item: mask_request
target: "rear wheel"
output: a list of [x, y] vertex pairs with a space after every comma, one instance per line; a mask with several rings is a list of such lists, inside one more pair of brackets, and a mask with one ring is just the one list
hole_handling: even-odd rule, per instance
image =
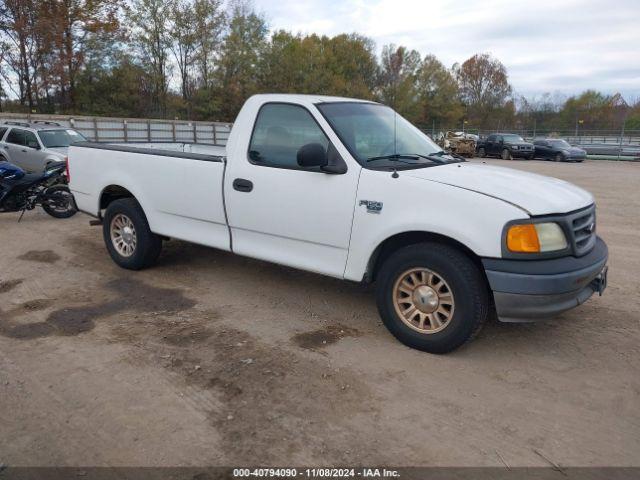
[[511, 152], [507, 149], [506, 148], [502, 150], [502, 152], [501, 156], [503, 160], [510, 160], [512, 159]]
[[452, 247], [436, 243], [422, 243], [405, 247], [392, 254], [382, 265], [377, 281], [377, 304], [379, 312], [386, 326], [395, 337], [407, 346], [432, 353], [444, 353], [454, 350], [472, 338], [479, 332], [487, 317], [489, 297], [485, 280], [477, 266], [464, 254]]
[[478, 156], [481, 158], [485, 158], [486, 156], [486, 151], [484, 147], [480, 147], [478, 150]]
[[145, 214], [136, 200], [132, 198], [126, 198], [113, 201], [108, 207], [105, 214], [103, 225], [103, 236], [107, 249], [115, 263], [124, 268], [134, 270], [139, 270], [150, 266], [155, 263], [161, 251], [162, 243], [161, 237], [151, 232]]
[[48, 188], [45, 192], [46, 197], [41, 204], [44, 211], [51, 216], [55, 218], [62, 219], [69, 218], [75, 215], [77, 211], [73, 197], [69, 189], [66, 185], [55, 185]]

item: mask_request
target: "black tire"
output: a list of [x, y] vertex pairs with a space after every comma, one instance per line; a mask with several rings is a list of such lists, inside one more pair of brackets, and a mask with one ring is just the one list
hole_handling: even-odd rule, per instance
[[557, 153], [554, 158], [554, 161], [559, 162], [565, 161], [564, 160], [564, 155], [563, 157], [562, 153]]
[[486, 151], [484, 147], [480, 147], [478, 150], [478, 156], [481, 158], [485, 158], [486, 156]]
[[502, 150], [501, 154], [501, 158], [504, 160], [512, 160], [513, 158], [509, 149], [506, 148]]
[[[115, 263], [124, 269], [137, 270], [147, 268], [156, 262], [160, 254], [162, 246], [162, 238], [150, 231], [149, 225], [143, 210], [137, 201], [131, 197], [113, 201], [106, 209], [103, 224], [103, 235], [106, 247]], [[134, 228], [135, 244], [132, 248], [132, 254], [124, 255], [117, 250], [111, 237], [111, 232], [114, 228], [114, 219], [119, 216], [130, 220]]]
[[533, 155], [529, 155], [528, 157], [527, 155], [527, 160], [533, 160], [535, 156]]
[[[58, 219], [64, 219], [72, 217], [78, 212], [72, 195], [68, 187], [60, 184], [61, 185], [54, 185], [46, 189], [45, 194], [53, 200], [50, 202], [46, 200], [41, 205], [44, 211], [51, 216]], [[64, 199], [66, 207], [61, 206]], [[56, 200], [61, 203], [56, 203]]]
[[[459, 347], [476, 336], [487, 319], [489, 307], [489, 294], [486, 281], [480, 270], [468, 256], [453, 247], [437, 243], [426, 242], [405, 247], [395, 252], [384, 261], [377, 278], [377, 304], [380, 315], [386, 327], [396, 338], [409, 347], [436, 354], [447, 353]], [[426, 268], [442, 279], [450, 288], [454, 301], [453, 314], [442, 329], [433, 333], [423, 333], [409, 326], [400, 316], [396, 309], [396, 303], [394, 299], [396, 282], [410, 270], [415, 268]]]

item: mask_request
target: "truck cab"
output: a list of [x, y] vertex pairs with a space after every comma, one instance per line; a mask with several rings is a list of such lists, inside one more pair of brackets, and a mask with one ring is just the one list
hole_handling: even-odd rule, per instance
[[450, 352], [475, 336], [493, 308], [502, 321], [529, 321], [558, 314], [581, 303], [606, 286], [607, 247], [595, 232], [595, 203], [590, 193], [564, 181], [514, 170], [465, 161], [445, 153], [423, 133], [387, 106], [364, 100], [308, 95], [256, 95], [247, 100], [238, 116], [225, 147], [201, 147], [198, 153], [140, 146], [82, 143], [71, 146], [69, 158], [70, 185], [80, 210], [100, 219], [108, 252], [118, 265], [132, 270], [153, 266], [165, 238], [175, 238], [350, 281], [375, 282], [378, 311], [388, 329], [405, 345], [435, 353]]

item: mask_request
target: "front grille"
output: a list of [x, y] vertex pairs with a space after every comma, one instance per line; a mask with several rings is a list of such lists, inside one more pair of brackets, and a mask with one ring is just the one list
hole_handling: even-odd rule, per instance
[[567, 220], [568, 232], [571, 236], [571, 241], [575, 254], [579, 256], [586, 254], [592, 249], [596, 241], [596, 221], [595, 204], [585, 209], [581, 210], [568, 215]]

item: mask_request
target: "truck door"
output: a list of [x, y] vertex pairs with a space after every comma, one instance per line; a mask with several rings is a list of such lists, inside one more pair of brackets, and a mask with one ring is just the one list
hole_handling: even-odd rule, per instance
[[[233, 151], [228, 151], [229, 163], [225, 178], [225, 197], [234, 253], [245, 255], [338, 277], [343, 277], [348, 251], [360, 166], [352, 162], [344, 174], [327, 174], [316, 167], [304, 168], [297, 164], [297, 153], [304, 145], [319, 144], [331, 155], [344, 156], [346, 151], [322, 117], [301, 105], [286, 103], [265, 103], [243, 122], [236, 122], [237, 127], [251, 132], [250, 137], [236, 140]], [[250, 124], [255, 116], [255, 124]]]

